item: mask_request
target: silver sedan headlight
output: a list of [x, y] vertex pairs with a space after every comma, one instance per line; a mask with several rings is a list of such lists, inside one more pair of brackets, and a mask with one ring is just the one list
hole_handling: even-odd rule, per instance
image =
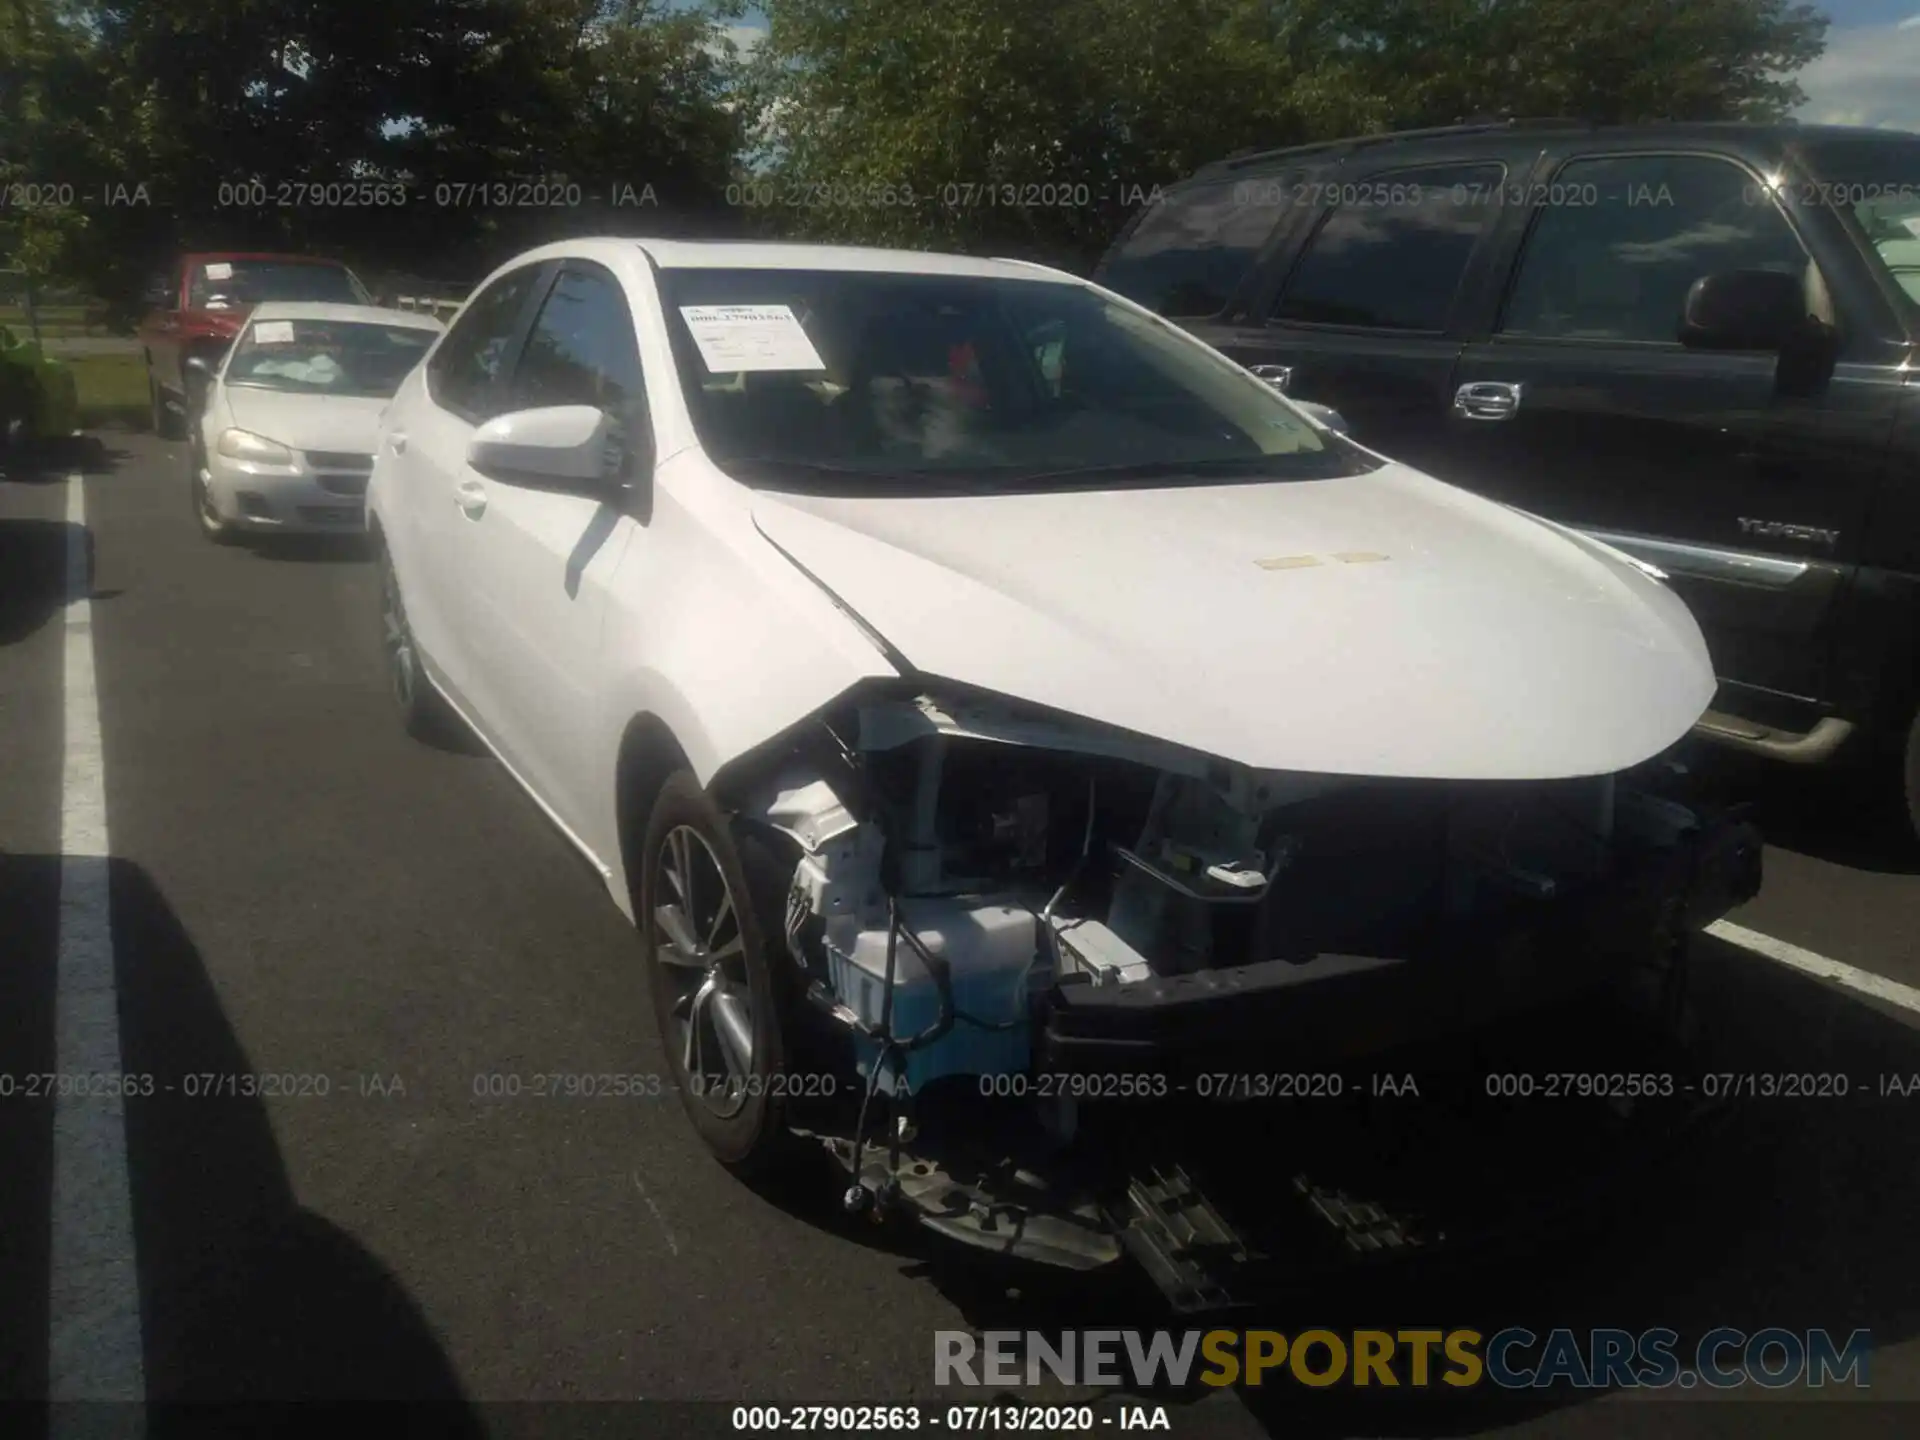
[[292, 453], [287, 447], [269, 439], [235, 428], [224, 430], [216, 446], [220, 454], [229, 458], [257, 463], [275, 465], [292, 465]]

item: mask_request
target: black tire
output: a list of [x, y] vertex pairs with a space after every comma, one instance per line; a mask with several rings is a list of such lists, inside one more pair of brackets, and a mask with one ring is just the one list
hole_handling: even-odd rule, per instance
[[1909, 730], [1903, 758], [1904, 797], [1909, 824], [1916, 838], [1920, 840], [1920, 714], [1916, 716]]
[[214, 508], [206, 485], [202, 477], [206, 467], [205, 457], [200, 443], [196, 440], [190, 447], [189, 455], [190, 489], [194, 513], [202, 535], [210, 542], [217, 545], [233, 545], [242, 538], [237, 528], [222, 519]]
[[184, 438], [186, 432], [181, 420], [166, 404], [164, 387], [160, 387], [149, 366], [148, 375], [151, 419], [154, 433], [159, 439], [171, 441]]
[[405, 731], [414, 739], [436, 746], [444, 744], [455, 732], [457, 722], [422, 667], [419, 650], [410, 628], [397, 578], [388, 553], [382, 544], [377, 554], [381, 586], [383, 647], [393, 696]]
[[[787, 987], [772, 945], [779, 936], [765, 853], [737, 834], [734, 825], [686, 769], [668, 778], [651, 809], [642, 845], [636, 916], [656, 1017], [671, 1072], [693, 1126], [716, 1159], [741, 1177], [758, 1178], [796, 1154], [786, 1122]], [[695, 873], [689, 911], [695, 936], [711, 946], [715, 959], [706, 967], [663, 958], [674, 950], [659, 912], [686, 899], [667, 873], [676, 864]], [[719, 1035], [726, 1014], [738, 1018], [738, 1000], [747, 1000], [751, 1042], [744, 1072]], [[725, 884], [732, 923], [712, 924], [723, 902], [702, 892], [711, 882], [708, 865]], [[722, 979], [702, 1011], [697, 995], [719, 972]], [[700, 1038], [688, 1062], [688, 1031], [696, 1026]], [[677, 863], [669, 847], [679, 847]]]

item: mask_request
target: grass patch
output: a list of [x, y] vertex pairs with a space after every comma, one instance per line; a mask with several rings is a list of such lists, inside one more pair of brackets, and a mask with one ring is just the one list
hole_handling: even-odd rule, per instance
[[63, 361], [75, 375], [81, 427], [89, 429], [108, 423], [142, 430], [150, 427], [151, 417], [144, 359], [139, 354], [123, 355], [76, 355]]
[[[36, 306], [35, 317], [41, 339], [115, 334], [114, 328], [102, 323], [88, 324], [89, 307], [80, 305]], [[17, 305], [0, 305], [0, 325], [12, 329], [18, 337], [31, 338], [34, 327], [30, 326], [24, 307]]]

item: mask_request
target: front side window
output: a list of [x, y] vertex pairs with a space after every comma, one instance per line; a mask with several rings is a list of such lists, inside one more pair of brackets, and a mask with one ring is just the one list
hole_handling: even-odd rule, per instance
[[1920, 141], [1902, 137], [1871, 137], [1817, 142], [1807, 147], [1812, 175], [1802, 193], [1850, 210], [1862, 228], [1876, 259], [1908, 303], [1910, 316], [1920, 317]]
[[1211, 317], [1224, 310], [1275, 228], [1285, 208], [1286, 186], [1277, 179], [1250, 179], [1197, 186], [1172, 192], [1159, 201], [1107, 260], [1098, 277], [1100, 284], [1161, 314], [1189, 318]]
[[1676, 344], [1686, 296], [1695, 281], [1711, 273], [1759, 268], [1802, 275], [1809, 259], [1780, 210], [1745, 170], [1725, 160], [1698, 156], [1633, 156], [1571, 161], [1558, 172], [1550, 189], [1567, 203], [1542, 205], [1534, 220], [1500, 327], [1503, 333], [1533, 337]]
[[299, 318], [254, 320], [234, 345], [223, 376], [227, 384], [294, 392], [389, 398], [431, 346], [439, 331], [422, 327]]
[[644, 398], [641, 363], [628, 302], [618, 282], [609, 275], [572, 268], [563, 272], [549, 293], [532, 328], [514, 373], [506, 409], [517, 410], [566, 405], [590, 405], [617, 416], [637, 415]]
[[1219, 477], [1306, 479], [1360, 473], [1379, 462], [1308, 422], [1269, 387], [1179, 330], [1084, 286], [1057, 282], [894, 272], [674, 269], [662, 273], [663, 298], [681, 379], [702, 445], [716, 462], [748, 483], [913, 494], [948, 482], [981, 487], [1050, 488], [1104, 482], [1216, 483]]
[[243, 260], [207, 261], [194, 266], [189, 291], [189, 308], [206, 310], [241, 309], [267, 301], [311, 301], [369, 305], [372, 298], [349, 269], [332, 263]]
[[528, 266], [500, 277], [471, 301], [428, 362], [427, 377], [432, 398], [442, 407], [476, 423], [504, 410], [497, 385], [539, 267]]
[[1496, 206], [1504, 170], [1499, 164], [1396, 170], [1327, 186], [1337, 202], [1289, 277], [1270, 318], [1287, 322], [1429, 332], [1443, 330], [1471, 255]]

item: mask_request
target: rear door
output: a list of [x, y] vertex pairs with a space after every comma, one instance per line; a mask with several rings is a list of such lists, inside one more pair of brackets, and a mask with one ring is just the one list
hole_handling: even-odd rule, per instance
[[1415, 165], [1392, 162], [1383, 151], [1295, 185], [1289, 195], [1307, 208], [1312, 230], [1303, 248], [1254, 302], [1254, 313], [1244, 325], [1194, 327], [1196, 334], [1298, 398], [1326, 404], [1341, 412], [1357, 441], [1420, 468], [1439, 470], [1447, 389], [1462, 342], [1456, 322], [1459, 298], [1487, 243], [1511, 162], [1499, 156]]
[[1885, 449], [1886, 426], [1860, 423], [1848, 366], [1807, 393], [1786, 393], [1773, 352], [1703, 352], [1686, 349], [1676, 338], [1685, 296], [1696, 279], [1713, 272], [1763, 268], [1803, 276], [1814, 308], [1828, 291], [1804, 239], [1760, 174], [1730, 154], [1646, 150], [1564, 154], [1526, 215], [1516, 215], [1518, 261], [1494, 321], [1464, 348], [1453, 376], [1454, 403], [1443, 406], [1447, 474], [1507, 503], [1590, 530], [1665, 569], [1700, 621], [1721, 679], [1765, 696], [1725, 695], [1721, 705], [1760, 719], [1770, 696], [1810, 699], [1822, 694], [1823, 629], [1857, 554], [1859, 531]]
[[[452, 563], [471, 601], [459, 609], [460, 624], [471, 627], [459, 648], [478, 659], [467, 683], [501, 754], [570, 831], [579, 836], [589, 807], [582, 785], [606, 783], [578, 761], [588, 751], [594, 722], [607, 585], [634, 530], [634, 520], [620, 507], [576, 494], [473, 476], [453, 536]], [[593, 262], [568, 259], [546, 287], [504, 389], [500, 413], [586, 404], [613, 416], [627, 435], [651, 433], [633, 312], [619, 278]]]

